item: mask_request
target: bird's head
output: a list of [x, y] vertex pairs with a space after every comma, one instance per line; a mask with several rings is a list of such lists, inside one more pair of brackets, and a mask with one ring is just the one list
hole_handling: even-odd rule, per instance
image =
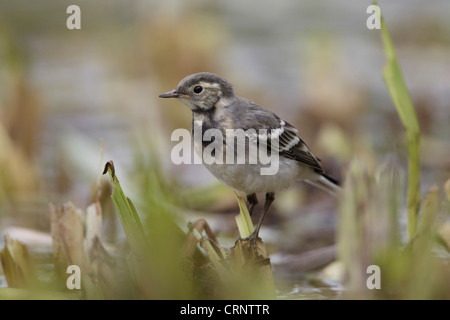
[[233, 88], [228, 81], [215, 74], [206, 72], [202, 72], [187, 76], [179, 82], [178, 86], [174, 90], [158, 95], [162, 98], [178, 98], [194, 112], [207, 112], [221, 105], [228, 104], [234, 96]]

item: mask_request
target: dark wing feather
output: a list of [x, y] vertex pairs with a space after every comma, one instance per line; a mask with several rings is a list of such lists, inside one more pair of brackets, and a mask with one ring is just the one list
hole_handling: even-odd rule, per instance
[[323, 172], [319, 159], [311, 152], [309, 148], [306, 144], [297, 134], [298, 131], [293, 126], [283, 120], [280, 124], [284, 124], [284, 130], [280, 136], [279, 140], [280, 154], [281, 156], [298, 161], [307, 165], [315, 169], [320, 172]]

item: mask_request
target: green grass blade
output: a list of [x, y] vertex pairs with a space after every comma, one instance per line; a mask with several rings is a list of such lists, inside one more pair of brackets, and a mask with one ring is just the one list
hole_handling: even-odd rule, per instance
[[439, 196], [439, 188], [435, 185], [430, 188], [430, 189], [426, 195], [425, 195], [422, 207], [422, 211], [420, 219], [418, 225], [418, 232], [424, 234], [428, 234], [432, 231], [436, 218], [439, 208], [440, 201]]
[[381, 26], [382, 36], [387, 62], [383, 70], [383, 78], [406, 132], [408, 147], [408, 176], [407, 207], [408, 217], [407, 228], [409, 240], [416, 234], [418, 214], [420, 201], [420, 129], [416, 113], [406, 86], [403, 77], [389, 33], [382, 17], [381, 18]]
[[240, 211], [240, 214], [235, 217], [239, 232], [241, 238], [246, 238], [250, 236], [254, 230], [254, 227], [247, 207], [244, 198], [240, 197], [235, 191], [234, 194], [238, 202], [239, 207]]
[[117, 177], [115, 174], [114, 168], [111, 162], [107, 162], [104, 173], [108, 172], [109, 174], [114, 188], [111, 196], [115, 207], [117, 211], [129, 243], [132, 250], [136, 253], [139, 253], [146, 239], [143, 227], [137, 212], [131, 200], [125, 195]]

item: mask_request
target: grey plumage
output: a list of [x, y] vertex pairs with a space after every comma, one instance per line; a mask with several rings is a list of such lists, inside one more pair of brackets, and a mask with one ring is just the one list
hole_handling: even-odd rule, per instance
[[[216, 164], [206, 165], [209, 171], [225, 184], [239, 191], [245, 192], [250, 205], [250, 212], [252, 211], [257, 201], [255, 193], [260, 192], [266, 192], [266, 205], [252, 239], [257, 239], [260, 226], [267, 210], [274, 198], [274, 193], [287, 187], [295, 180], [305, 180], [333, 194], [339, 190], [337, 181], [323, 170], [319, 160], [311, 151], [304, 141], [299, 137], [297, 129], [270, 111], [249, 100], [236, 96], [230, 83], [224, 79], [214, 74], [204, 72], [191, 75], [181, 80], [176, 89], [159, 96], [165, 98], [178, 98], [193, 111], [193, 130], [196, 125], [201, 124], [203, 132], [210, 128], [219, 129], [225, 137], [228, 133], [227, 129], [242, 129], [245, 133], [247, 151], [250, 142], [256, 140], [259, 147], [266, 145], [271, 148], [271, 138], [277, 138], [279, 161], [279, 170], [274, 176], [258, 174], [262, 164], [250, 164], [247, 157], [245, 164]], [[262, 129], [266, 129], [267, 135], [258, 134]], [[200, 154], [205, 145], [196, 149]], [[227, 139], [223, 140], [225, 147]], [[253, 129], [255, 134], [250, 133]]]

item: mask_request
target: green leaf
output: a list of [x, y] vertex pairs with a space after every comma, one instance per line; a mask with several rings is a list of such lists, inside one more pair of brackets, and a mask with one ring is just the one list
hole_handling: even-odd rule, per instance
[[383, 78], [405, 130], [408, 144], [408, 180], [407, 203], [408, 219], [407, 226], [408, 236], [411, 240], [416, 233], [418, 215], [420, 200], [420, 129], [416, 113], [403, 77], [391, 39], [383, 18], [381, 16], [381, 26], [382, 36], [387, 62], [383, 70]]
[[146, 238], [142, 224], [138, 214], [131, 200], [125, 195], [116, 176], [112, 160], [105, 165], [104, 173], [108, 172], [110, 176], [114, 189], [111, 197], [120, 219], [125, 233], [131, 248], [136, 253], [141, 252], [143, 246], [146, 242]]
[[235, 217], [235, 218], [241, 238], [246, 238], [250, 236], [253, 232], [254, 231], [254, 227], [247, 207], [244, 198], [240, 196], [234, 191], [234, 194], [238, 202], [239, 207], [240, 211], [240, 214]]

